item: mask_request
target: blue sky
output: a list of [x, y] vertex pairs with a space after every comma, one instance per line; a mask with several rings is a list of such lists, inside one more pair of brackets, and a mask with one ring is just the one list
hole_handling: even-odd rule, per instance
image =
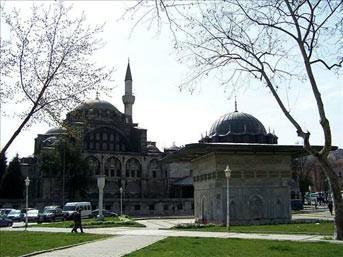
[[[213, 122], [222, 115], [228, 112], [234, 111], [234, 99], [230, 98], [231, 94], [224, 90], [216, 76], [211, 76], [205, 81], [200, 82], [195, 92], [191, 94], [187, 91], [180, 92], [178, 87], [187, 72], [187, 65], [176, 62], [176, 56], [167, 26], [163, 27], [161, 33], [157, 34], [154, 28], [147, 30], [146, 26], [138, 26], [130, 37], [132, 25], [131, 20], [119, 20], [123, 13], [125, 2], [113, 1], [96, 2], [88, 1], [78, 1], [74, 3], [75, 14], [84, 9], [89, 24], [107, 22], [102, 35], [106, 45], [95, 57], [99, 64], [116, 68], [113, 77], [113, 91], [110, 96], [100, 95], [101, 98], [110, 102], [123, 112], [121, 97], [124, 93], [124, 78], [128, 58], [130, 58], [131, 69], [133, 78], [133, 88], [136, 99], [133, 109], [133, 119], [140, 127], [148, 129], [148, 140], [156, 141], [160, 149], [170, 146], [174, 142], [178, 145], [196, 142], [209, 130]], [[268, 90], [254, 81], [242, 81], [242, 86], [238, 94], [238, 110], [244, 112], [252, 114], [264, 124], [267, 130], [271, 128], [279, 138], [279, 144], [294, 144], [298, 140], [295, 130], [281, 112]], [[324, 101], [333, 132], [333, 144], [342, 147], [343, 143], [343, 136], [342, 132], [343, 124], [342, 79], [333, 74], [319, 70], [317, 74]], [[322, 134], [319, 126], [317, 113], [309, 86], [305, 83], [298, 85], [290, 92], [290, 105], [291, 111], [303, 126], [311, 132], [311, 143], [316, 144], [322, 144]], [[48, 124], [35, 124], [20, 135], [8, 151], [8, 156], [12, 157], [17, 151], [22, 157], [33, 153], [34, 139], [38, 133], [43, 133], [49, 129]], [[12, 117], [1, 116], [1, 144], [5, 143], [13, 130], [19, 125], [19, 120]], [[33, 3], [28, 1], [11, 1], [5, 3], [7, 8], [14, 6], [25, 9]], [[18, 106], [8, 105], [3, 105], [2, 109], [9, 113], [18, 110]], [[95, 95], [88, 98], [95, 98]]]

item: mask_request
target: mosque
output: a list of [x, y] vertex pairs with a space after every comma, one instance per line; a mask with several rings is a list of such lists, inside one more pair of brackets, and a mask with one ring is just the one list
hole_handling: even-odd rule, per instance
[[[124, 108], [124, 113], [120, 112], [115, 106], [108, 102], [100, 99], [98, 95], [95, 100], [85, 102], [67, 114], [62, 128], [54, 128], [49, 130], [44, 134], [39, 134], [35, 140], [35, 156], [39, 156], [40, 152], [49, 150], [62, 136], [67, 134], [67, 130], [75, 132], [80, 140], [82, 156], [87, 161], [89, 169], [84, 175], [91, 179], [84, 198], [78, 200], [91, 201], [95, 209], [98, 200], [97, 175], [106, 175], [106, 181], [104, 191], [104, 208], [120, 211], [120, 191], [122, 191], [123, 205], [123, 210], [125, 214], [140, 216], [149, 215], [193, 215], [193, 188], [190, 173], [190, 164], [182, 162], [164, 165], [160, 160], [170, 153], [180, 149], [174, 145], [161, 151], [156, 147], [156, 143], [147, 140], [147, 129], [139, 128], [137, 123], [133, 123], [133, 107], [135, 100], [132, 88], [133, 82], [130, 65], [128, 64], [125, 77], [125, 93], [122, 97]], [[62, 197], [65, 202], [79, 199], [70, 199], [68, 189], [62, 186], [63, 182], [68, 185], [69, 174], [65, 174], [63, 179], [60, 175], [42, 174], [37, 172], [34, 179], [37, 195], [33, 198], [40, 199], [39, 205], [56, 203], [61, 205]]]

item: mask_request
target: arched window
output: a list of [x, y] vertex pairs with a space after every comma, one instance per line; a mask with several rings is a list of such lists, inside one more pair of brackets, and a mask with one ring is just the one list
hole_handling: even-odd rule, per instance
[[138, 176], [136, 177], [141, 177], [141, 166], [138, 160], [134, 158], [130, 158], [126, 163], [126, 176], [130, 176], [133, 177]]
[[100, 163], [98, 159], [97, 158], [93, 156], [90, 156], [86, 158], [86, 160], [88, 164], [89, 175], [91, 176], [100, 175]]
[[161, 168], [159, 162], [155, 159], [154, 159], [150, 161], [148, 166], [149, 174], [151, 177], [155, 178], [159, 176], [162, 177], [163, 173], [162, 175]]
[[121, 175], [121, 164], [120, 160], [114, 157], [110, 157], [112, 158], [107, 159], [105, 165], [105, 174], [109, 177], [113, 177], [115, 176], [120, 177]]
[[258, 220], [263, 218], [263, 209], [264, 211], [263, 204], [263, 200], [261, 196], [255, 195], [251, 197], [250, 196], [249, 202], [249, 206], [251, 218], [254, 219]]

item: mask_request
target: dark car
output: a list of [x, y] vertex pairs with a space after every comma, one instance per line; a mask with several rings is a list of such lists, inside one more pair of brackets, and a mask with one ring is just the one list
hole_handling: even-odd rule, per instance
[[0, 210], [0, 216], [8, 217], [6, 216], [13, 210], [15, 209], [9, 208], [3, 208], [1, 209]]
[[295, 211], [303, 210], [304, 209], [302, 200], [300, 199], [292, 199], [291, 202], [291, 209]]
[[[104, 217], [117, 217], [118, 215], [118, 214], [112, 211], [108, 210], [103, 210], [102, 212]], [[99, 212], [99, 211], [100, 210], [96, 209], [92, 211], [92, 217], [96, 218], [98, 216]]]
[[13, 221], [23, 221], [24, 214], [20, 211], [22, 210], [18, 210], [14, 209], [8, 213], [7, 218]]
[[4, 216], [0, 216], [0, 227], [8, 227], [13, 225], [13, 221], [12, 220], [7, 218]]
[[39, 218], [38, 222], [50, 222], [58, 220], [64, 220], [64, 215], [61, 208], [58, 206], [46, 206], [43, 211], [43, 212], [39, 214]]

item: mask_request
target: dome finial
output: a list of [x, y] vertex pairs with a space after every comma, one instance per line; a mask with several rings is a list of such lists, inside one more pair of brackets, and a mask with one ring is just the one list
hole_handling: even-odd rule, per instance
[[99, 93], [97, 89], [96, 94], [96, 98], [94, 99], [99, 100]]
[[237, 98], [235, 94], [235, 112], [238, 112], [237, 107]]

